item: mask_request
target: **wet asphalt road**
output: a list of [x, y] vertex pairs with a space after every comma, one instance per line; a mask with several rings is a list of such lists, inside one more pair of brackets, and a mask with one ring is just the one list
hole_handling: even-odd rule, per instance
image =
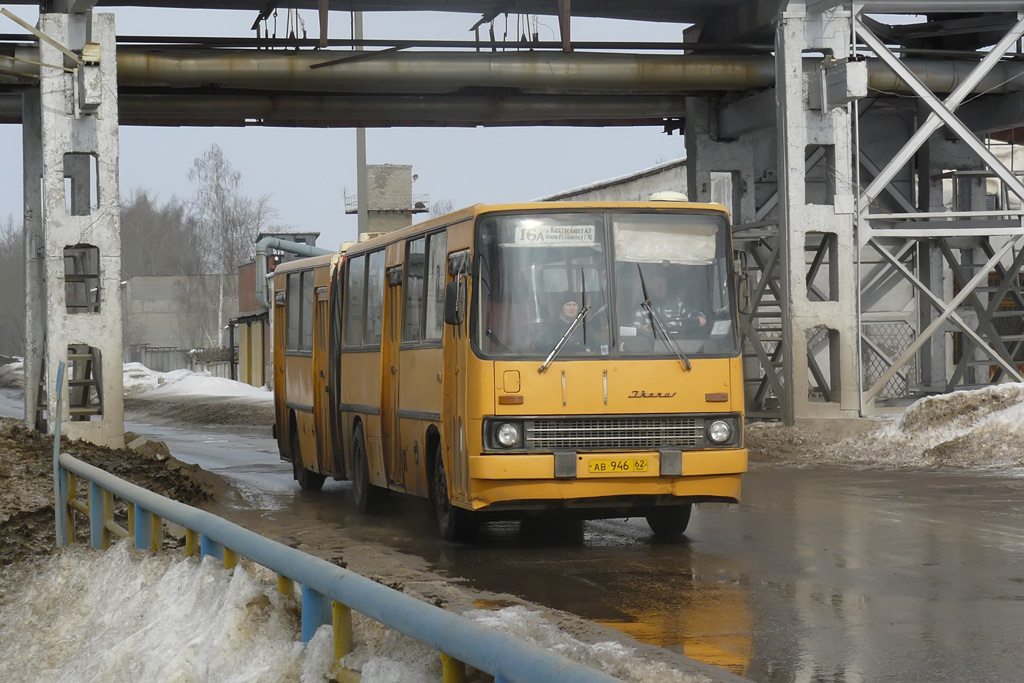
[[686, 538], [672, 543], [655, 543], [643, 519], [587, 522], [580, 537], [505, 522], [486, 526], [476, 545], [450, 545], [437, 540], [428, 506], [401, 496], [380, 514], [363, 518], [354, 512], [348, 483], [329, 483], [319, 495], [300, 494], [270, 440], [258, 437], [226, 437], [239, 457], [233, 464], [214, 433], [177, 447], [175, 434], [160, 434], [177, 454], [201, 444], [218, 454], [216, 464], [201, 454], [196, 461], [237, 479], [260, 508], [263, 521], [284, 526], [306, 523], [322, 526], [325, 545], [340, 536], [381, 544], [414, 556], [483, 590], [511, 594], [618, 628], [645, 642], [666, 647], [757, 681], [872, 682], [1003, 682], [1024, 680], [1024, 653], [1020, 632], [1024, 617], [1024, 472], [999, 473], [755, 467], [746, 478], [741, 506], [705, 505], [695, 510]]
[[510, 594], [620, 628], [645, 642], [667, 647], [757, 681], [870, 682], [878, 681], [999, 682], [1024, 680], [1024, 471], [997, 473], [756, 467], [745, 478], [743, 503], [738, 506], [704, 505], [696, 509], [684, 540], [655, 544], [643, 519], [586, 522], [582, 535], [559, 535], [509, 522], [487, 526], [476, 545], [452, 546], [436, 539], [426, 505], [400, 497], [378, 516], [361, 517], [354, 512], [348, 483], [328, 483], [320, 494], [300, 494], [268, 435], [191, 431], [133, 423], [128, 428], [166, 441], [176, 456], [233, 478], [243, 491], [245, 505], [255, 506], [267, 526], [319, 525], [326, 543], [341, 536], [384, 545], [423, 558], [426, 562], [481, 589]]

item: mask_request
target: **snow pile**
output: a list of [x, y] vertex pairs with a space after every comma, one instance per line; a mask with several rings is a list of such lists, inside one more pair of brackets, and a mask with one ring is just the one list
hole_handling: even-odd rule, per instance
[[300, 625], [296, 601], [279, 594], [270, 583], [257, 582], [241, 567], [230, 573], [209, 558], [200, 563], [166, 554], [142, 554], [123, 542], [105, 553], [79, 546], [60, 552], [37, 565], [8, 569], [3, 584], [9, 587], [0, 607], [0, 680], [10, 683], [21, 681], [298, 681], [324, 681], [330, 664], [331, 639], [321, 638], [304, 647], [299, 638]]
[[125, 363], [124, 368], [124, 384], [126, 396], [151, 398], [164, 397], [173, 397], [177, 398], [190, 396], [237, 397], [252, 398], [272, 402], [272, 394], [264, 387], [256, 387], [240, 382], [183, 369], [166, 372], [153, 371], [139, 363]]
[[[256, 387], [240, 382], [183, 369], [167, 372], [159, 372], [150, 369], [140, 363], [124, 363], [123, 370], [124, 393], [126, 397], [138, 397], [145, 394], [147, 398], [166, 397], [208, 396], [213, 397], [240, 397], [272, 402], [272, 393], [265, 387]], [[4, 365], [0, 365], [0, 387], [24, 388], [24, 365], [22, 360]]]
[[[0, 571], [0, 679], [6, 683], [45, 681], [81, 682], [130, 681], [222, 681], [319, 683], [327, 680], [332, 669], [333, 635], [330, 625], [321, 626], [309, 644], [302, 645], [299, 602], [276, 591], [275, 573], [248, 562], [229, 572], [211, 557], [199, 562], [170, 552], [154, 554], [136, 550], [125, 540], [104, 553], [79, 544], [58, 552], [43, 561], [12, 565]], [[688, 683], [708, 679], [679, 672], [666, 664], [648, 661], [633, 649], [615, 642], [586, 644], [559, 630], [544, 614], [517, 605], [496, 611], [472, 610], [464, 615], [479, 623], [556, 652], [627, 681], [639, 683]], [[441, 664], [437, 651], [353, 612], [354, 651], [341, 660], [341, 667], [360, 672], [363, 683], [424, 683], [441, 680]]]
[[0, 365], [0, 387], [8, 387], [22, 389], [24, 386], [24, 362], [20, 360], [9, 364]]
[[913, 404], [901, 415], [885, 420], [872, 432], [856, 438], [836, 439], [798, 427], [790, 428], [775, 424], [753, 424], [748, 427], [747, 440], [754, 459], [803, 464], [846, 464], [897, 467], [1008, 468], [1024, 466], [1024, 384], [1012, 383], [924, 398]]

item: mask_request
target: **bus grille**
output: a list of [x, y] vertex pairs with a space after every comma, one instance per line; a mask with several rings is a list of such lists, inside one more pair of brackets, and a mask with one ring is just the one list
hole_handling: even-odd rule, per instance
[[703, 445], [703, 420], [692, 417], [674, 416], [654, 417], [578, 418], [542, 419], [528, 421], [525, 426], [526, 447], [531, 449], [574, 450], [656, 450], [666, 448], [691, 448]]

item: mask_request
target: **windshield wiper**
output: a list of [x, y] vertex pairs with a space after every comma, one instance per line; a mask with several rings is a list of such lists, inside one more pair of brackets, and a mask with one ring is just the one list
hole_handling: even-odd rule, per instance
[[542, 365], [538, 369], [539, 374], [545, 372], [563, 348], [577, 328], [584, 320], [590, 309], [590, 305], [584, 305], [580, 310], [577, 315], [570, 323], [560, 339], [549, 353]]
[[680, 363], [686, 371], [693, 370], [690, 361], [674, 339], [670, 335], [667, 330], [663, 320], [660, 315], [652, 304], [648, 294], [646, 284], [639, 262], [637, 266], [644, 298], [640, 305], [642, 309], [646, 312], [650, 321], [653, 331], [660, 332], [669, 347], [677, 357]]

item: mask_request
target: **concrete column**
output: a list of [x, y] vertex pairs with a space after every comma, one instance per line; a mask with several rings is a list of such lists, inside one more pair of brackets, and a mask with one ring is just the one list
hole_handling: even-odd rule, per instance
[[[754, 221], [756, 210], [754, 193], [755, 181], [755, 164], [757, 135], [752, 133], [736, 139], [720, 139], [717, 130], [718, 107], [711, 98], [688, 98], [686, 108], [686, 133], [688, 196], [691, 201], [719, 201], [729, 208], [733, 224], [740, 224]], [[714, 178], [718, 174], [729, 174], [731, 179], [729, 196], [722, 196], [715, 186]]]
[[[102, 413], [71, 421], [66, 392], [61, 420], [63, 433], [72, 438], [114, 447], [124, 446], [122, 355], [122, 316], [119, 290], [120, 266], [117, 87], [114, 17], [89, 13], [79, 14], [40, 14], [39, 29], [79, 55], [84, 52], [83, 63], [75, 65], [61, 51], [45, 42], [40, 43], [40, 61], [46, 64], [67, 64], [71, 71], [41, 66], [39, 93], [41, 107], [31, 123], [26, 115], [26, 136], [38, 125], [41, 170], [41, 233], [43, 241], [45, 308], [45, 362], [49, 388], [56, 379], [58, 362], [69, 358], [69, 344], [99, 351], [99, 363], [92, 363], [91, 374], [102, 393]], [[98, 250], [98, 278], [80, 284], [65, 278], [65, 248], [87, 245]], [[75, 293], [84, 294], [99, 304], [99, 311], [69, 310], [68, 292]], [[38, 325], [32, 325], [28, 347], [32, 356], [41, 345]], [[32, 208], [30, 171], [26, 166], [26, 208]], [[57, 394], [48, 391], [49, 411], [54, 415]], [[31, 372], [35, 361], [25, 366]], [[27, 387], [35, 380], [28, 376]], [[80, 366], [76, 377], [83, 377]], [[38, 280], [30, 276], [36, 288]]]
[[44, 379], [46, 314], [44, 302], [46, 289], [45, 278], [43, 217], [40, 180], [42, 176], [42, 156], [40, 99], [38, 91], [29, 91], [23, 97], [23, 158], [24, 196], [24, 241], [26, 272], [26, 339], [24, 369], [25, 374], [24, 393], [25, 422], [31, 428], [46, 432], [47, 426], [44, 411], [38, 409], [41, 402], [40, 381]]
[[[800, 418], [849, 417], [859, 415], [859, 338], [857, 306], [858, 291], [854, 231], [855, 200], [852, 126], [849, 105], [818, 102], [819, 109], [811, 109], [810, 88], [820, 84], [816, 74], [803, 72], [804, 51], [821, 50], [839, 60], [848, 55], [851, 39], [850, 14], [845, 10], [807, 11], [803, 1], [791, 0], [779, 16], [776, 36], [780, 233], [783, 239], [782, 260], [784, 290], [783, 319], [784, 343], [787, 351], [783, 419], [789, 424]], [[829, 260], [830, 297], [827, 301], [811, 300], [807, 286], [808, 258], [805, 250], [809, 233], [821, 233], [820, 239], [833, 240]], [[827, 353], [817, 357], [832, 394], [829, 401], [810, 401], [808, 389], [811, 375], [807, 355], [808, 342], [823, 328], [827, 331]], [[821, 181], [808, 189], [807, 157], [818, 146], [826, 150], [824, 158], [817, 166]]]

